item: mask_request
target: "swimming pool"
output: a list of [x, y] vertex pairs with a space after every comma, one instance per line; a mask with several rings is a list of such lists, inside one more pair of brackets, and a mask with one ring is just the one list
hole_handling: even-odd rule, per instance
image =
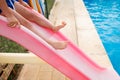
[[94, 23], [98, 33], [101, 39], [103, 44], [110, 59], [115, 70], [120, 74], [120, 0], [83, 0], [93, 22]]

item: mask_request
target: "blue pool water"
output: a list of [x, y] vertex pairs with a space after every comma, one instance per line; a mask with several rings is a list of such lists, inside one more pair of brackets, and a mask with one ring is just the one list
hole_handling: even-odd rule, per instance
[[94, 23], [97, 30], [97, 32], [98, 32], [103, 44], [110, 59], [112, 63], [115, 70], [120, 74], [120, 0], [84, 0], [85, 6], [86, 6], [91, 18], [92, 18], [93, 22]]

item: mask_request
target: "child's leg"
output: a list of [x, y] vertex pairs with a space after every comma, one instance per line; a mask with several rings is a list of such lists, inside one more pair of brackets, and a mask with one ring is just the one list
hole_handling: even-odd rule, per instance
[[37, 30], [33, 27], [32, 28], [32, 24], [26, 19], [18, 13], [16, 11], [12, 10], [11, 10], [16, 18], [18, 19], [21, 24], [25, 26], [39, 36], [43, 39], [54, 48], [57, 49], [62, 49], [66, 48], [67, 44], [67, 42], [65, 41], [55, 41], [57, 42], [53, 41], [52, 41], [48, 39], [42, 35], [41, 35], [39, 31], [35, 31]]
[[45, 27], [52, 30], [56, 32], [57, 31], [65, 26], [67, 24], [64, 22], [62, 22], [62, 24], [58, 26], [55, 26], [51, 23], [49, 23], [51, 22], [47, 20], [49, 19], [46, 19], [43, 15], [39, 14], [39, 16], [35, 15], [35, 13], [34, 12], [30, 12], [32, 11], [28, 9], [20, 4], [21, 3], [15, 2], [15, 7], [17, 12], [20, 14], [25, 18], [36, 23], [41, 26]]

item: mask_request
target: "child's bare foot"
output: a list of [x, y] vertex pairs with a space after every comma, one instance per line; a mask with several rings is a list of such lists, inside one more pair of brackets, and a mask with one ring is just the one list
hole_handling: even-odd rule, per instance
[[53, 28], [53, 31], [56, 32], [60, 30], [61, 28], [65, 27], [66, 23], [67, 22], [62, 22], [62, 24]]
[[20, 0], [19, 3], [25, 7], [30, 8], [31, 8], [27, 3], [22, 0]]
[[53, 48], [61, 50], [61, 49], [65, 49], [67, 46], [68, 42], [66, 41], [59, 41], [55, 42], [51, 42], [50, 44]]

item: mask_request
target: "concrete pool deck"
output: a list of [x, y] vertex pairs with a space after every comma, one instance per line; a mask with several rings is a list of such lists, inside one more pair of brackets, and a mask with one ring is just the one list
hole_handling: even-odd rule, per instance
[[[106, 53], [101, 41], [98, 35], [94, 25], [88, 13], [82, 0], [56, 0], [50, 14], [49, 18], [52, 23], [56, 25], [60, 24], [63, 21], [67, 22], [67, 26], [60, 31], [79, 47], [82, 51], [86, 53], [90, 58], [101, 66], [106, 67], [111, 67], [111, 64]], [[62, 74], [46, 63], [42, 64], [25, 64], [18, 78], [18, 80], [70, 80]]]

